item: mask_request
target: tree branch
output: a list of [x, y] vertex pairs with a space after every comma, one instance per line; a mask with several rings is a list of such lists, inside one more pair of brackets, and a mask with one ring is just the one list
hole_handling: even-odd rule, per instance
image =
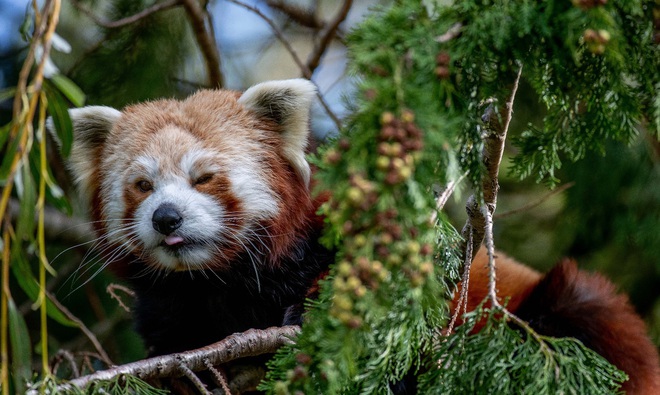
[[107, 21], [94, 14], [94, 12], [76, 0], [70, 0], [73, 5], [76, 8], [86, 15], [98, 25], [105, 28], [112, 29], [119, 28], [127, 25], [132, 24], [153, 14], [160, 11], [175, 7], [181, 4], [181, 0], [166, 0], [161, 3], [157, 3], [133, 15], [114, 21]]
[[352, 6], [353, 2], [352, 0], [344, 0], [342, 7], [340, 9], [334, 18], [329, 22], [321, 33], [321, 38], [308, 58], [306, 65], [308, 70], [313, 73], [319, 65], [321, 57], [324, 55], [333, 39], [336, 37], [336, 33], [339, 26], [346, 18]]
[[493, 215], [493, 219], [498, 219], [503, 218], [527, 211], [536, 207], [540, 205], [551, 197], [560, 193], [570, 188], [575, 185], [575, 182], [569, 182], [546, 194], [535, 201], [526, 204], [518, 208], [514, 209], [501, 213]]
[[324, 23], [318, 19], [312, 10], [305, 9], [299, 6], [279, 0], [267, 0], [266, 4], [270, 7], [283, 13], [289, 18], [302, 26], [317, 30], [321, 29], [324, 25]]
[[198, 0], [181, 0], [189, 19], [197, 42], [205, 60], [208, 78], [210, 86], [216, 88], [224, 86], [224, 80], [221, 72], [220, 59], [217, 45], [215, 41], [215, 37], [210, 33], [214, 30], [207, 31], [205, 20], [205, 8], [203, 8]]
[[[300, 69], [304, 77], [314, 83], [312, 80], [312, 73], [308, 66], [302, 62], [294, 48], [291, 45], [284, 37], [277, 25], [257, 8], [249, 5], [237, 0], [227, 0], [230, 2], [253, 12], [264, 20], [271, 28], [277, 39], [282, 43], [284, 47], [291, 56], [293, 60]], [[341, 121], [331, 109], [319, 91], [317, 95], [321, 104], [324, 108], [326, 112], [336, 125], [339, 130], [343, 126]]]
[[93, 345], [100, 357], [103, 362], [109, 366], [114, 364], [106, 352], [101, 345], [94, 333], [76, 316], [57, 300], [57, 298], [49, 292], [47, 292], [47, 297], [58, 309], [61, 312], [70, 320], [76, 323], [78, 327], [85, 335]]
[[[481, 189], [483, 193], [483, 206], [479, 204], [478, 199], [473, 195], [469, 196], [466, 206], [468, 218], [462, 230], [463, 240], [468, 240], [468, 234], [472, 233], [471, 262], [484, 239], [484, 233], [487, 223], [483, 209], [484, 205], [491, 215], [494, 213], [497, 201], [499, 168], [502, 158], [506, 137], [512, 116], [513, 104], [519, 83], [522, 70], [522, 64], [519, 69], [509, 97], [504, 108], [498, 112], [492, 102], [487, 108], [482, 118], [485, 126], [483, 161], [486, 171], [482, 180]], [[504, 125], [499, 119], [504, 118]]]
[[112, 380], [121, 375], [133, 375], [145, 380], [169, 377], [181, 377], [183, 374], [181, 365], [192, 371], [207, 370], [207, 364], [217, 365], [244, 357], [255, 356], [274, 352], [285, 344], [290, 344], [299, 331], [299, 326], [285, 326], [283, 327], [272, 327], [264, 330], [250, 329], [242, 333], [236, 333], [216, 343], [194, 350], [151, 358], [123, 365], [72, 380], [61, 386], [62, 391], [72, 387], [84, 388], [94, 381], [103, 380]]

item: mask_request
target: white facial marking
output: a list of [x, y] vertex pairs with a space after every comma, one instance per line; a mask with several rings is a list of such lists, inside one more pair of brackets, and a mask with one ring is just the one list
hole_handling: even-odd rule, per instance
[[229, 176], [231, 183], [232, 191], [235, 195], [242, 203], [244, 211], [253, 219], [269, 219], [278, 215], [278, 200], [274, 193], [262, 175], [269, 170], [266, 169], [260, 170], [261, 166], [253, 157], [244, 156], [231, 157], [232, 164], [229, 170]]

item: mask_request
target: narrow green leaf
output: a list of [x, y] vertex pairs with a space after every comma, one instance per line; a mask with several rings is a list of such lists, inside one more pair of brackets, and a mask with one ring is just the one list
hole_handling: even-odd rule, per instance
[[11, 122], [1, 127], [0, 128], [0, 148], [4, 147], [5, 143], [8, 140], [10, 128], [12, 124]]
[[[26, 257], [21, 243], [14, 242], [11, 254], [12, 270], [14, 277], [21, 288], [28, 296], [33, 301], [37, 301], [39, 294], [39, 284], [31, 269]], [[78, 325], [69, 319], [49, 300], [47, 302], [47, 313], [50, 318], [63, 325], [71, 327], [77, 327]]]
[[12, 140], [8, 142], [6, 149], [3, 154], [2, 162], [0, 165], [0, 183], [5, 183], [9, 175], [16, 151], [17, 151], [19, 143], [22, 133], [24, 133], [24, 129], [22, 127], [16, 137]]
[[27, 389], [26, 383], [30, 382], [32, 373], [31, 366], [32, 355], [30, 338], [26, 323], [17, 308], [13, 300], [10, 297], [8, 301], [9, 325], [9, 336], [11, 347], [12, 362], [11, 367], [11, 372], [13, 376], [13, 381], [15, 393], [25, 393]]
[[8, 88], [0, 90], [0, 102], [2, 102], [8, 99], [13, 97], [15, 93], [15, 87], [10, 87], [12, 88]]
[[53, 83], [59, 90], [63, 94], [77, 107], [83, 106], [85, 101], [85, 95], [83, 91], [72, 81], [65, 76], [61, 74], [54, 74], [50, 79]]
[[37, 187], [28, 164], [21, 166], [20, 172], [21, 176], [16, 183], [16, 188], [18, 195], [20, 205], [19, 210], [19, 215], [17, 219], [16, 236], [18, 240], [31, 240], [33, 237], [36, 223], [35, 220], [35, 210], [37, 199]]
[[64, 158], [69, 157], [73, 139], [73, 127], [71, 119], [69, 115], [68, 108], [66, 101], [56, 88], [47, 83], [44, 85], [48, 103], [48, 112], [52, 118], [57, 135], [61, 143], [61, 153]]

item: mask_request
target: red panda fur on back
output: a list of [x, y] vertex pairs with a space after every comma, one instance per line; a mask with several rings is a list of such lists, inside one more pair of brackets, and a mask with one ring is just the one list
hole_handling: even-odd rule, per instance
[[[96, 106], [70, 110], [75, 135], [68, 165], [83, 200], [88, 204], [105, 265], [131, 284], [136, 293], [135, 324], [152, 356], [201, 347], [236, 332], [282, 324], [301, 324], [304, 298], [314, 295], [316, 282], [334, 261], [334, 252], [325, 248], [318, 241], [323, 229], [323, 218], [316, 213], [324, 198], [310, 196], [310, 168], [304, 157], [309, 131], [309, 110], [316, 90], [311, 82], [299, 79], [261, 83], [242, 93], [227, 91], [202, 91], [183, 101], [163, 100], [130, 106], [122, 111]], [[631, 376], [623, 388], [631, 393], [644, 394], [660, 393], [657, 351], [645, 334], [645, 327], [624, 296], [616, 295], [613, 286], [602, 277], [579, 272], [573, 263], [562, 263], [545, 276], [501, 255], [497, 269], [499, 296], [510, 297], [509, 308], [543, 334], [576, 337]], [[485, 252], [479, 251], [472, 266], [468, 305], [471, 310], [488, 294]], [[54, 137], [53, 123], [47, 122]]]
[[[520, 318], [528, 322], [533, 329], [544, 335], [556, 337], [574, 337], [629, 375], [629, 380], [623, 383], [622, 389], [628, 394], [660, 394], [660, 361], [656, 347], [648, 337], [645, 323], [635, 312], [626, 295], [616, 292], [616, 287], [602, 275], [578, 270], [576, 261], [565, 259], [544, 275], [496, 251], [496, 279], [498, 299], [502, 302], [508, 299], [507, 308]], [[489, 291], [489, 272], [487, 251], [483, 248], [478, 251], [471, 266], [468, 290], [467, 310], [472, 311], [482, 302]], [[477, 331], [484, 325], [481, 321], [474, 327]], [[454, 301], [456, 304], [461, 286], [459, 285]]]

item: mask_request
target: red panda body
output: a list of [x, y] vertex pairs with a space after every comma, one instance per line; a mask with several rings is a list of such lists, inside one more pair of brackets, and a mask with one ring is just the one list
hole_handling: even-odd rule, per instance
[[[121, 112], [107, 107], [88, 107], [69, 111], [74, 125], [74, 142], [68, 164], [83, 199], [90, 205], [91, 216], [101, 244], [99, 250], [107, 265], [133, 286], [136, 293], [135, 323], [152, 356], [204, 346], [237, 331], [286, 324], [301, 324], [302, 304], [310, 289], [334, 260], [334, 253], [318, 243], [324, 221], [316, 214], [322, 199], [314, 199], [309, 192], [310, 169], [304, 157], [308, 134], [309, 109], [316, 90], [312, 84], [304, 79], [261, 83], [241, 94], [227, 91], [202, 91], [183, 101], [165, 100], [129, 106]], [[646, 336], [643, 322], [633, 311], [626, 298], [615, 293], [612, 285], [601, 277], [578, 272], [573, 263], [563, 263], [545, 276], [506, 258], [498, 259], [498, 295], [511, 297], [509, 307], [543, 334], [576, 337], [631, 376], [624, 388], [632, 393], [652, 393], [660, 388], [657, 350]], [[474, 260], [469, 292], [471, 309], [487, 294], [486, 258], [481, 251]]]

